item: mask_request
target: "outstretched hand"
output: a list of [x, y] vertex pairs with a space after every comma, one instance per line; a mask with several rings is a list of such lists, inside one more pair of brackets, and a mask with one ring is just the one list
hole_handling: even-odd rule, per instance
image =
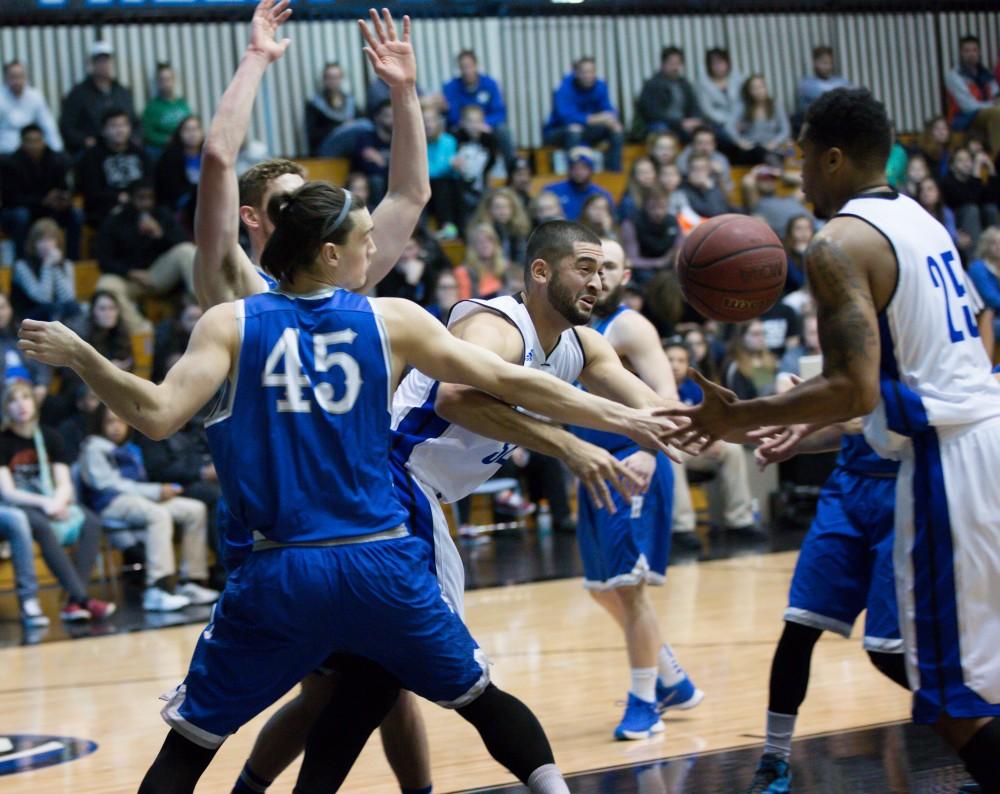
[[52, 366], [72, 366], [76, 354], [83, 342], [77, 334], [59, 322], [46, 322], [25, 319], [21, 324], [18, 335], [19, 336], [18, 347], [30, 358]]
[[359, 27], [367, 45], [363, 48], [377, 76], [383, 80], [390, 88], [412, 86], [416, 84], [416, 62], [410, 40], [410, 18], [404, 15], [402, 38], [398, 38], [393, 18], [388, 9], [383, 8], [381, 20], [375, 9], [369, 11], [374, 35], [365, 20], [358, 20]]
[[814, 431], [814, 426], [806, 425], [764, 427], [748, 433], [748, 439], [759, 442], [759, 446], [754, 451], [755, 461], [762, 471], [769, 465], [783, 462], [799, 454], [799, 443]]
[[261, 0], [255, 9], [251, 25], [251, 33], [249, 49], [263, 54], [271, 64], [281, 58], [290, 43], [290, 39], [284, 38], [279, 40], [277, 36], [279, 27], [288, 20], [292, 13], [290, 6], [290, 0]]
[[702, 390], [704, 397], [702, 402], [695, 406], [670, 409], [668, 413], [676, 419], [687, 418], [689, 423], [678, 428], [667, 440], [672, 441], [694, 435], [701, 436], [704, 448], [734, 430], [732, 423], [731, 407], [739, 401], [735, 393], [707, 379], [698, 370], [692, 369], [688, 371], [691, 378]]

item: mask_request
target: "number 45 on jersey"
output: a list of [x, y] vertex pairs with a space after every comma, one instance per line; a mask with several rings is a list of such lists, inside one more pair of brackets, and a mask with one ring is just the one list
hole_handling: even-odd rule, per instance
[[[323, 411], [332, 414], [342, 414], [351, 411], [358, 397], [363, 382], [359, 365], [355, 358], [342, 350], [330, 351], [332, 347], [353, 345], [358, 333], [351, 329], [312, 336], [313, 372], [308, 374], [303, 367], [299, 329], [286, 328], [267, 357], [262, 381], [264, 386], [282, 388], [285, 394], [277, 400], [278, 412], [311, 413], [312, 404], [306, 391], [311, 389], [313, 398]], [[338, 368], [342, 371], [344, 378], [344, 394], [336, 400], [334, 385], [317, 377]]]

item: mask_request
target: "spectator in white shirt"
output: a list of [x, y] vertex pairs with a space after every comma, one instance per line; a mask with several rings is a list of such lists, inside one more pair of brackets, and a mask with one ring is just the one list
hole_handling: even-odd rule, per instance
[[14, 60], [5, 64], [3, 70], [3, 84], [0, 88], [0, 154], [11, 154], [21, 146], [20, 130], [30, 124], [36, 124], [42, 129], [47, 146], [54, 151], [63, 151], [63, 141], [54, 118], [41, 92], [28, 84], [26, 68], [19, 61]]

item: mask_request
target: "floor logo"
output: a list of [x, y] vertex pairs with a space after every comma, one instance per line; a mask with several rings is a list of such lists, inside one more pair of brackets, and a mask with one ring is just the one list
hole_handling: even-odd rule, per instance
[[97, 748], [97, 743], [77, 738], [41, 735], [0, 735], [0, 776], [25, 772], [72, 761], [93, 753]]

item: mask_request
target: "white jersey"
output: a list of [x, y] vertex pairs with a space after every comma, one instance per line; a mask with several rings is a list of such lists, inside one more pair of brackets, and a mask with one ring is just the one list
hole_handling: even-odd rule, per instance
[[980, 301], [964, 274], [960, 257], [947, 230], [915, 201], [896, 192], [862, 196], [849, 201], [838, 214], [863, 219], [883, 235], [894, 250], [898, 268], [897, 286], [886, 308], [879, 315], [882, 397], [876, 410], [865, 420], [865, 436], [874, 449], [883, 457], [896, 457], [908, 440], [889, 429], [909, 434], [931, 426], [943, 429], [970, 425], [1000, 416], [1000, 386], [991, 374], [991, 363], [980, 340], [975, 317]]
[[[449, 502], [464, 498], [492, 476], [517, 446], [484, 437], [445, 420], [434, 411], [439, 383], [414, 369], [406, 377], [395, 392], [392, 411], [393, 459], [434, 490], [440, 499]], [[523, 366], [544, 371], [566, 382], [577, 381], [585, 362], [584, 353], [575, 328], [562, 333], [553, 349], [545, 354], [527, 309], [520, 296], [504, 296], [488, 300], [470, 300], [455, 304], [449, 319], [449, 327], [473, 313], [489, 311], [502, 315], [518, 328], [524, 341]]]

